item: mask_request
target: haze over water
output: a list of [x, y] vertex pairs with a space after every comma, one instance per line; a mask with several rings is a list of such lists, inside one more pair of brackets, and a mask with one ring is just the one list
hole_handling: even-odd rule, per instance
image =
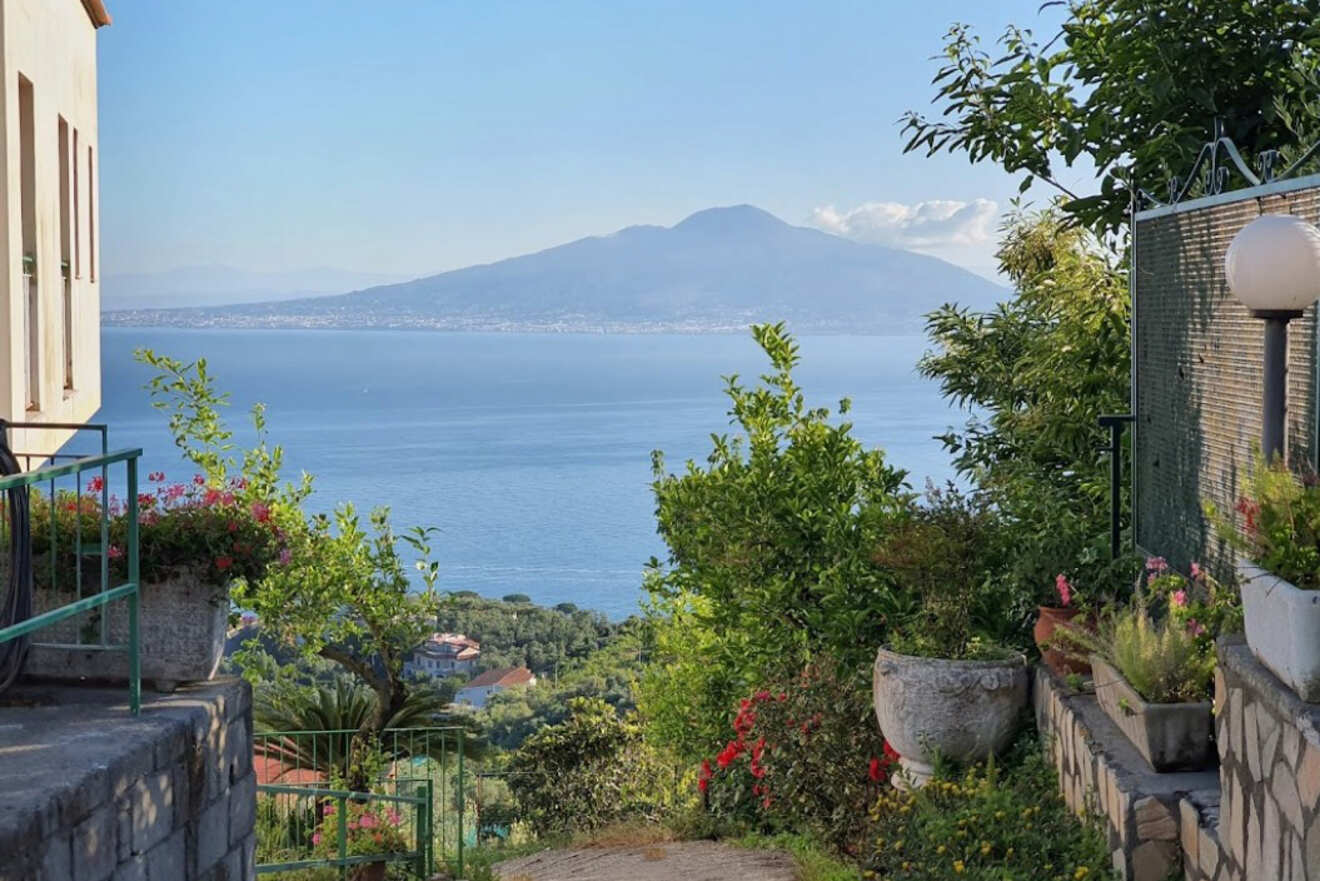
[[[544, 606], [567, 601], [620, 618], [636, 610], [644, 563], [665, 550], [655, 531], [649, 453], [661, 448], [672, 471], [709, 453], [709, 435], [729, 428], [721, 375], [737, 372], [749, 381], [768, 366], [749, 335], [620, 335], [480, 334], [392, 331], [263, 331], [108, 328], [103, 331], [104, 403], [97, 419], [110, 424], [110, 447], [143, 446], [143, 473], [162, 469], [174, 480], [191, 476], [142, 386], [151, 374], [131, 359], [137, 345], [185, 359], [207, 357], [219, 387], [232, 393], [230, 420], [242, 443], [251, 440], [246, 411], [256, 401], [266, 402], [272, 440], [285, 446], [287, 469], [315, 474], [314, 508], [327, 510], [340, 500], [353, 500], [361, 511], [387, 504], [399, 529], [418, 524], [441, 528], [434, 542], [446, 590], [471, 590], [493, 597], [522, 592]], [[801, 338], [803, 362], [796, 375], [811, 405], [835, 407], [841, 395], [852, 398], [855, 432], [867, 445], [884, 447], [889, 461], [908, 470], [914, 487], [953, 476], [948, 457], [932, 436], [963, 420], [913, 368], [926, 343], [923, 337], [819, 337]]]

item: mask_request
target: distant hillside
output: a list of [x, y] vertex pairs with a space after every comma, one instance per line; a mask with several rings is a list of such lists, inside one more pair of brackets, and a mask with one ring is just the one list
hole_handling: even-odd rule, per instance
[[1006, 291], [986, 279], [938, 259], [901, 250], [854, 242], [813, 229], [792, 226], [759, 209], [746, 205], [700, 211], [672, 227], [634, 226], [607, 236], [586, 238], [537, 253], [341, 295], [222, 307], [186, 309], [142, 309], [107, 313], [108, 324], [237, 327], [431, 328], [453, 330], [566, 331], [732, 331], [755, 321], [784, 319], [799, 332], [906, 333], [921, 329], [923, 314], [949, 300], [984, 309], [1003, 297]]
[[260, 272], [225, 266], [191, 266], [159, 272], [108, 275], [102, 282], [103, 311], [176, 308], [180, 306], [224, 306], [238, 303], [267, 302], [329, 294], [406, 280], [407, 276], [396, 274], [346, 271], [327, 268], [276, 272]]

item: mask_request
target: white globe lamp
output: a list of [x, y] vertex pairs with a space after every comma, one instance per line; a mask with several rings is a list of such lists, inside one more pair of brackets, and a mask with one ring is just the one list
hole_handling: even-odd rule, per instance
[[1287, 322], [1298, 317], [1320, 296], [1320, 228], [1294, 215], [1263, 215], [1251, 221], [1232, 239], [1225, 258], [1227, 281], [1232, 292], [1255, 316], [1264, 320], [1264, 390], [1262, 430], [1262, 450], [1267, 459], [1283, 458], [1286, 414], [1287, 348]]

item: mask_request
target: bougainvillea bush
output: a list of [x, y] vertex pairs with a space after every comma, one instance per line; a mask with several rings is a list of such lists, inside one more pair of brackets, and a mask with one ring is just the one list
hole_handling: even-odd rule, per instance
[[732, 724], [731, 738], [716, 755], [701, 762], [698, 784], [711, 811], [722, 818], [759, 831], [809, 831], [846, 852], [857, 853], [865, 836], [867, 810], [888, 777], [889, 765], [897, 758], [881, 737], [872, 714], [866, 684], [842, 672], [837, 664], [823, 658], [793, 677], [756, 692], [741, 701]]
[[[165, 582], [176, 570], [187, 569], [220, 584], [236, 578], [260, 578], [270, 565], [288, 561], [284, 530], [277, 521], [274, 504], [251, 497], [242, 478], [236, 478], [219, 487], [198, 474], [185, 483], [168, 481], [164, 472], [152, 472], [137, 500], [141, 575], [146, 582]], [[120, 579], [126, 576], [127, 559], [124, 552], [129, 524], [128, 505], [116, 495], [105, 495], [100, 476], [91, 478], [80, 494], [71, 490], [58, 491], [54, 498], [34, 496], [31, 508], [35, 576], [39, 584], [51, 577], [51, 552], [55, 553], [54, 576], [62, 581], [75, 571], [79, 535], [83, 547], [99, 546], [102, 510], [108, 512], [109, 559], [112, 573]], [[98, 584], [99, 558], [83, 557], [84, 579]]]
[[920, 790], [885, 789], [871, 809], [872, 835], [864, 878], [929, 881], [1106, 881], [1113, 878], [1109, 853], [1098, 830], [1074, 816], [1059, 798], [1053, 770], [1031, 734], [1025, 735], [1002, 765], [975, 766], [956, 777], [939, 777]]

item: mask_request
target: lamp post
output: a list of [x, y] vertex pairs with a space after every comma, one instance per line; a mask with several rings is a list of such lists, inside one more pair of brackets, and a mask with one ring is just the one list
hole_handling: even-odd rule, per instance
[[1290, 215], [1263, 215], [1248, 223], [1233, 239], [1226, 254], [1225, 265], [1228, 283], [1235, 296], [1257, 317], [1264, 320], [1264, 389], [1262, 407], [1262, 452], [1268, 462], [1285, 456], [1287, 358], [1287, 323], [1300, 316], [1320, 295], [1320, 229], [1298, 217]]

